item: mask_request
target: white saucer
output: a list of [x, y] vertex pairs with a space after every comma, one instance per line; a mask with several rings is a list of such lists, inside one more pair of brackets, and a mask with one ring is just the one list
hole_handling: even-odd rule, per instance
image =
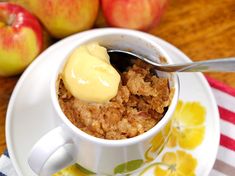
[[[52, 118], [55, 114], [52, 108], [48, 93], [49, 91], [49, 81], [50, 73], [53, 72], [53, 66], [58, 57], [65, 57], [76, 45], [76, 41], [86, 35], [91, 35], [90, 31], [89, 31], [74, 35], [59, 42], [52, 46], [40, 55], [27, 69], [21, 77], [16, 86], [13, 93], [8, 107], [6, 123], [6, 137], [9, 154], [18, 175], [23, 176], [32, 176], [36, 175], [32, 172], [27, 163], [27, 157], [29, 152], [33, 145], [40, 137], [51, 129], [57, 126]], [[191, 152], [198, 161], [198, 166], [196, 170], [196, 175], [203, 176], [208, 175], [214, 164], [219, 143], [219, 138], [220, 134], [219, 129], [219, 115], [216, 103], [206, 79], [199, 73], [179, 73], [180, 83], [180, 99], [184, 101], [198, 101], [205, 107], [207, 112], [205, 125], [206, 127], [206, 133], [203, 143], [197, 148]], [[189, 62], [190, 60], [181, 52], [173, 46], [166, 42], [160, 39], [147, 34], [143, 34], [160, 44], [168, 53], [175, 62]]]

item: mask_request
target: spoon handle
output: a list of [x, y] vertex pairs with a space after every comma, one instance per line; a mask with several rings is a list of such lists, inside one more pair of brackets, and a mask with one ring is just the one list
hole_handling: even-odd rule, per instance
[[165, 65], [159, 66], [154, 64], [156, 68], [157, 69], [162, 71], [173, 72], [235, 72], [235, 57], [231, 57], [231, 58], [218, 59], [212, 60], [195, 62], [183, 64], [177, 64]]

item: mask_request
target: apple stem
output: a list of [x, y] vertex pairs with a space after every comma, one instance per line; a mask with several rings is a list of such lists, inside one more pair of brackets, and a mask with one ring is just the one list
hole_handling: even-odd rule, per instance
[[11, 26], [13, 23], [16, 17], [16, 15], [15, 14], [11, 14], [8, 19], [7, 21], [7, 25]]
[[3, 13], [0, 12], [0, 21], [4, 23], [5, 23], [5, 19]]

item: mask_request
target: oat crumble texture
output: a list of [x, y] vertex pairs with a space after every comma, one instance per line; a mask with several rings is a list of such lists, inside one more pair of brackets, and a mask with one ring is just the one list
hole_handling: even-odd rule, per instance
[[137, 61], [133, 66], [126, 71], [120, 74], [122, 80], [119, 86], [117, 95], [107, 103], [101, 104], [85, 102], [75, 98], [65, 89], [62, 78], [59, 80], [58, 97], [60, 105], [64, 113], [73, 124], [83, 131], [93, 136], [100, 138], [117, 140], [120, 139], [124, 139], [134, 137], [147, 131], [157, 124], [161, 120], [171, 101], [171, 91], [169, 87], [169, 82], [167, 78], [160, 78], [151, 73], [151, 66], [140, 61]]

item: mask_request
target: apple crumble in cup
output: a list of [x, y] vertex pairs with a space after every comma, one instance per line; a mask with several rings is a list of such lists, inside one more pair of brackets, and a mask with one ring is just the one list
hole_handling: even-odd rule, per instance
[[[166, 143], [171, 129], [171, 117], [175, 109], [178, 100], [179, 90], [179, 82], [176, 73], [166, 73], [152, 70], [151, 66], [140, 61], [136, 61], [133, 65], [124, 72], [120, 73], [121, 79], [116, 95], [108, 101], [103, 103], [91, 102], [87, 102], [74, 97], [65, 87], [61, 74], [68, 59], [76, 48], [94, 42], [96, 42], [103, 47], [123, 50], [130, 50], [157, 62], [163, 62], [172, 63], [171, 59], [163, 49], [156, 43], [146, 38], [144, 33], [136, 31], [124, 29], [110, 29], [104, 29], [94, 30], [92, 35], [87, 35], [81, 38], [77, 41], [77, 45], [67, 52], [67, 56], [59, 63], [55, 63], [57, 70], [51, 77], [50, 95], [53, 106], [57, 114], [54, 118], [58, 126], [50, 131], [39, 139], [32, 149], [29, 155], [28, 160], [29, 165], [34, 172], [38, 174], [45, 175], [51, 174], [71, 164], [77, 163], [84, 168], [100, 175], [130, 174], [140, 169], [157, 157]], [[58, 154], [60, 150], [64, 151], [63, 155]], [[126, 58], [120, 57], [120, 62]]]

